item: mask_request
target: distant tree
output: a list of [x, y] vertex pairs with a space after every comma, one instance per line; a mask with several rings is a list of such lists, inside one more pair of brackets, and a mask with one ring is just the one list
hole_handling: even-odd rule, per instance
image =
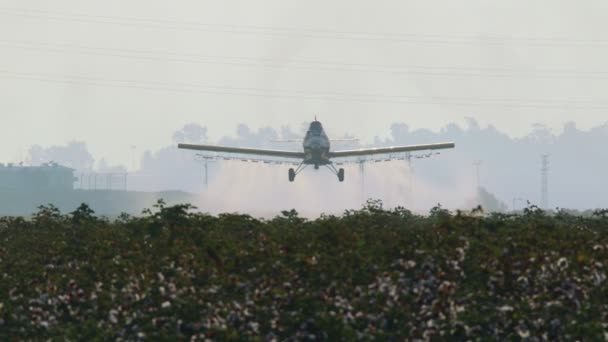
[[550, 128], [546, 125], [541, 123], [534, 123], [532, 132], [528, 136], [527, 138], [533, 141], [548, 144], [553, 142], [556, 140], [556, 136], [552, 132]]
[[207, 133], [208, 129], [199, 125], [194, 123], [189, 123], [191, 124], [186, 124], [183, 128], [177, 131], [173, 135], [173, 141], [176, 143], [202, 143], [208, 141]]
[[395, 123], [390, 126], [392, 140], [399, 143], [402, 143], [409, 133], [409, 127], [407, 124], [403, 123]]
[[32, 165], [38, 165], [50, 162], [55, 162], [61, 165], [81, 170], [92, 169], [95, 160], [88, 150], [85, 142], [71, 142], [64, 146], [53, 146], [46, 148], [36, 145], [32, 146], [29, 150], [28, 156], [26, 161]]
[[242, 124], [242, 123], [237, 125], [237, 134], [240, 139], [247, 139], [252, 135], [251, 130], [246, 124]]
[[218, 142], [219, 145], [223, 145], [245, 147], [272, 148], [273, 146], [272, 140], [278, 140], [279, 135], [275, 129], [271, 127], [265, 127], [259, 128], [256, 132], [244, 124], [239, 124], [237, 127], [237, 137], [223, 136]]
[[122, 165], [109, 165], [105, 159], [106, 158], [101, 158], [97, 164], [96, 169], [98, 172], [107, 173], [126, 173], [127, 171], [126, 167]]
[[297, 133], [292, 131], [290, 127], [288, 126], [282, 126], [280, 130], [281, 132], [281, 138], [284, 139], [288, 140], [289, 139], [296, 139], [301, 138], [304, 136], [304, 132]]
[[474, 118], [470, 117], [465, 117], [465, 120], [467, 124], [469, 132], [470, 131], [474, 131], [472, 132], [478, 131], [481, 129], [478, 123]]
[[489, 192], [483, 187], [479, 187], [477, 195], [477, 199], [478, 203], [482, 207], [484, 211], [489, 212], [504, 212], [508, 210], [508, 206], [503, 202], [499, 200], [496, 196]]

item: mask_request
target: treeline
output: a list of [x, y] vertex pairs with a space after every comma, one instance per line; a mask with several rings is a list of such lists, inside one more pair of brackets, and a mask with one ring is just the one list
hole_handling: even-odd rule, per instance
[[[450, 189], [467, 184], [474, 188], [473, 165], [474, 161], [484, 161], [480, 168], [480, 185], [510, 206], [513, 199], [523, 199], [540, 205], [541, 195], [541, 155], [549, 154], [549, 207], [561, 207], [577, 209], [607, 207], [604, 193], [608, 186], [608, 178], [604, 177], [608, 170], [608, 149], [604, 148], [608, 135], [608, 122], [584, 131], [571, 122], [564, 125], [562, 130], [555, 132], [543, 125], [534, 125], [528, 134], [519, 138], [510, 137], [498, 128], [492, 126], [482, 127], [473, 118], [465, 125], [450, 123], [438, 131], [411, 128], [405, 123], [395, 123], [387, 127], [386, 138], [375, 138], [371, 144], [362, 144], [371, 137], [360, 137], [362, 142], [333, 144], [333, 149], [343, 149], [454, 141], [457, 147], [432, 158], [414, 160], [415, 179], [424, 184], [433, 184], [446, 191], [444, 198], [450, 195]], [[300, 144], [276, 144], [272, 140], [295, 139], [303, 136], [306, 130], [306, 122], [300, 127], [282, 127], [278, 129], [270, 127], [253, 128], [242, 124], [237, 126], [233, 136], [224, 136], [216, 140], [209, 139], [207, 126], [193, 123], [185, 125], [174, 133], [171, 141], [166, 147], [153, 151], [138, 151], [138, 175], [133, 175], [129, 181], [130, 188], [145, 191], [180, 190], [184, 191], [205, 192], [202, 176], [202, 166], [193, 153], [177, 150], [176, 143], [211, 144], [257, 148], [300, 150]], [[126, 172], [125, 166], [118, 165], [112, 166], [89, 152], [84, 142], [74, 142], [65, 146], [31, 147], [26, 161], [32, 164], [54, 161], [81, 171], [112, 172]], [[212, 184], [219, 179], [230, 179], [221, 168], [224, 162], [209, 164], [209, 180]], [[332, 137], [351, 136], [337, 127], [325, 127]], [[249, 166], [229, 165], [226, 169], [242, 174]]]
[[519, 214], [484, 214], [481, 207], [469, 212], [451, 212], [436, 206], [425, 216], [417, 215], [404, 208], [385, 210], [380, 201], [369, 201], [362, 209], [345, 211], [341, 216], [324, 215], [314, 220], [302, 219], [295, 210], [285, 211], [271, 219], [259, 219], [243, 214], [210, 215], [194, 211], [190, 205], [166, 206], [162, 201], [136, 218], [125, 214], [114, 220], [98, 217], [86, 204], [65, 215], [52, 206], [42, 207], [32, 218], [10, 217], [0, 218], [0, 339], [148, 339], [281, 340], [289, 339], [330, 340], [344, 339], [423, 340], [519, 339], [542, 340], [602, 340], [606, 334], [604, 324], [608, 318], [606, 274], [608, 251], [608, 210], [599, 210], [585, 217], [562, 211], [549, 215], [532, 205]]

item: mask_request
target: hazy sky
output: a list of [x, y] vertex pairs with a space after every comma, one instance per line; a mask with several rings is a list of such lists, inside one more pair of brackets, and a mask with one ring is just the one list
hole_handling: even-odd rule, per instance
[[436, 130], [451, 122], [463, 123], [465, 117], [474, 117], [483, 125], [491, 124], [513, 136], [526, 135], [533, 123], [545, 123], [558, 132], [565, 121], [577, 121], [578, 127], [587, 128], [608, 121], [608, 66], [608, 3], [604, 1], [345, 1], [203, 1], [111, 0], [101, 1], [63, 0], [0, 1], [0, 161], [18, 161], [31, 145], [64, 144], [72, 140], [86, 140], [92, 153], [111, 162], [129, 164], [133, 144], [141, 151], [170, 144], [172, 132], [191, 121], [208, 127], [212, 140], [235, 132], [237, 122], [253, 127], [290, 125], [295, 129], [317, 115], [333, 135], [354, 134], [366, 141], [388, 134], [391, 122], [407, 122], [412, 128], [427, 127]]

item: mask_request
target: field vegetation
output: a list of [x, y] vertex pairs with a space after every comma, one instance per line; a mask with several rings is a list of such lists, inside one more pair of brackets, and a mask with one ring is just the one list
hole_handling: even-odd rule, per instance
[[138, 217], [123, 215], [114, 221], [96, 216], [86, 204], [65, 215], [52, 206], [41, 207], [31, 218], [12, 217], [0, 218], [0, 340], [44, 339], [96, 340], [360, 340], [532, 340], [604, 340], [608, 323], [608, 287], [605, 280], [608, 258], [608, 210], [599, 210], [585, 217], [558, 210], [550, 215], [532, 205], [519, 214], [484, 214], [479, 208], [470, 212], [450, 212], [438, 206], [422, 217], [402, 208], [385, 210], [379, 201], [369, 201], [362, 209], [348, 211], [339, 216], [324, 215], [312, 221], [300, 217], [296, 211], [286, 211], [272, 219], [258, 219], [244, 214], [223, 214], [214, 216], [193, 211], [189, 205], [166, 206], [162, 201]]

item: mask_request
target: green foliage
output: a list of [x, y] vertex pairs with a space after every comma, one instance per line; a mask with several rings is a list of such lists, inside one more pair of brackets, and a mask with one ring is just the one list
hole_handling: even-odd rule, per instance
[[38, 211], [33, 215], [33, 221], [36, 225], [40, 226], [49, 225], [54, 225], [60, 223], [62, 220], [62, 216], [60, 210], [50, 203], [49, 205], [43, 205], [38, 207]]
[[87, 223], [94, 222], [96, 221], [96, 217], [94, 216], [94, 212], [86, 203], [82, 203], [75, 211], [71, 213], [71, 220], [73, 224], [78, 225], [83, 225]]
[[600, 340], [604, 338], [603, 318], [608, 317], [605, 263], [608, 255], [608, 210], [585, 216], [563, 210], [550, 214], [531, 205], [521, 215], [494, 213], [485, 215], [481, 208], [453, 213], [437, 205], [425, 216], [417, 215], [404, 208], [384, 209], [381, 201], [369, 201], [362, 209], [346, 211], [342, 216], [324, 215], [314, 221], [303, 218], [293, 209], [267, 221], [240, 214], [211, 215], [194, 212], [191, 205], [168, 206], [162, 200], [139, 218], [123, 215], [111, 222], [97, 217], [85, 203], [66, 216], [52, 206], [43, 206], [31, 219], [0, 217], [0, 340], [58, 339], [79, 340], [182, 340], [189, 339], [236, 340], [311, 339], [334, 340], [517, 340], [529, 337], [553, 340]]

